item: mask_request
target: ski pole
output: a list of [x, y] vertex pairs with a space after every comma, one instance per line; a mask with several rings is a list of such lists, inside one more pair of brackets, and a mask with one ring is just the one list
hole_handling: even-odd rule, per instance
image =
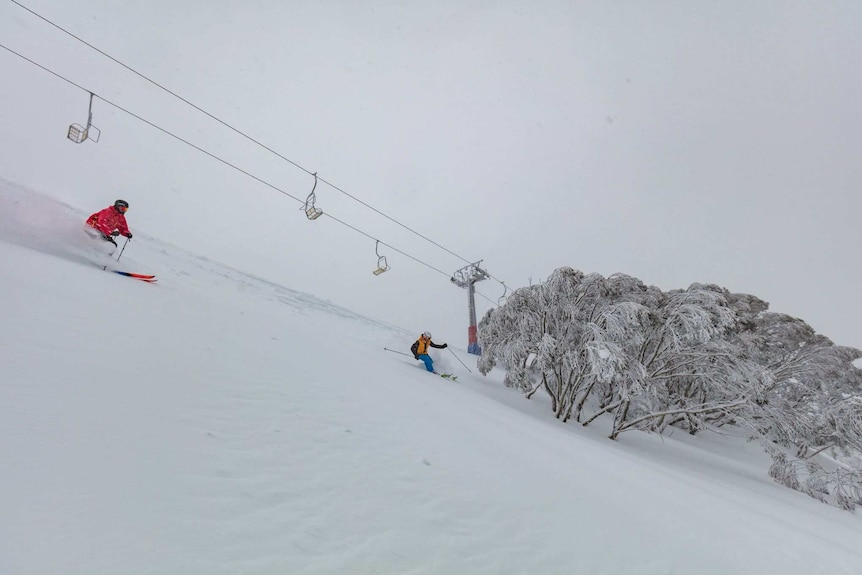
[[410, 355], [399, 351], [389, 349], [385, 347], [383, 349], [387, 351], [388, 351], [399, 354], [404, 355], [408, 357], [414, 357]]
[[458, 356], [451, 350], [452, 349], [447, 347], [447, 348], [465, 368], [466, 369], [471, 373], [473, 372], [465, 365], [463, 361], [462, 362]]
[[130, 239], [128, 238], [126, 238], [126, 242], [125, 242], [123, 247], [116, 261], [119, 261], [126, 246], [129, 243]]

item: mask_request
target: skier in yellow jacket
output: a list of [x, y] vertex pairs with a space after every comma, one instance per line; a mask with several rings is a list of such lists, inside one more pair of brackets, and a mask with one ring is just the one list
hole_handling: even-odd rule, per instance
[[433, 367], [433, 362], [431, 358], [428, 354], [428, 348], [431, 347], [442, 349], [448, 347], [448, 344], [444, 343], [440, 345], [434, 343], [431, 339], [431, 333], [426, 331], [421, 334], [417, 340], [411, 347], [411, 351], [413, 352], [415, 359], [423, 361], [428, 372], [437, 373]]

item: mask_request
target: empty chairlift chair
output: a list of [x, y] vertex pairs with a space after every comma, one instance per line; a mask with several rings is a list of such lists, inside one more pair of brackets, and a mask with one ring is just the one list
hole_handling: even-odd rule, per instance
[[88, 117], [87, 126], [84, 127], [76, 123], [70, 124], [66, 137], [75, 143], [81, 143], [88, 139], [98, 143], [100, 136], [100, 130], [96, 127], [92, 125], [92, 111], [94, 95], [91, 91], [90, 96]]
[[313, 175], [314, 177], [314, 186], [307, 198], [303, 208], [309, 220], [315, 220], [323, 214], [322, 210], [315, 207], [314, 203], [316, 200], [315, 191], [318, 179], [316, 171]]
[[372, 272], [376, 277], [390, 269], [387, 263], [385, 256], [379, 255], [379, 240], [376, 240], [375, 252], [378, 258], [377, 268]]

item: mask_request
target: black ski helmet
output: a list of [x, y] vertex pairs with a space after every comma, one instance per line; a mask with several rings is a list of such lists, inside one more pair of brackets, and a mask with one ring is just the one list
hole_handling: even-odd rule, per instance
[[120, 199], [119, 199], [114, 202], [114, 207], [118, 209], [123, 208], [127, 210], [129, 207], [129, 205], [127, 201]]

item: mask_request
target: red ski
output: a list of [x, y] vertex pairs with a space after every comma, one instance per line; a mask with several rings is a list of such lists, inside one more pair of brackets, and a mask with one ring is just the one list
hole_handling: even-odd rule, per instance
[[140, 274], [115, 270], [110, 270], [117, 274], [136, 279], [150, 283], [153, 283], [157, 281], [154, 275]]

